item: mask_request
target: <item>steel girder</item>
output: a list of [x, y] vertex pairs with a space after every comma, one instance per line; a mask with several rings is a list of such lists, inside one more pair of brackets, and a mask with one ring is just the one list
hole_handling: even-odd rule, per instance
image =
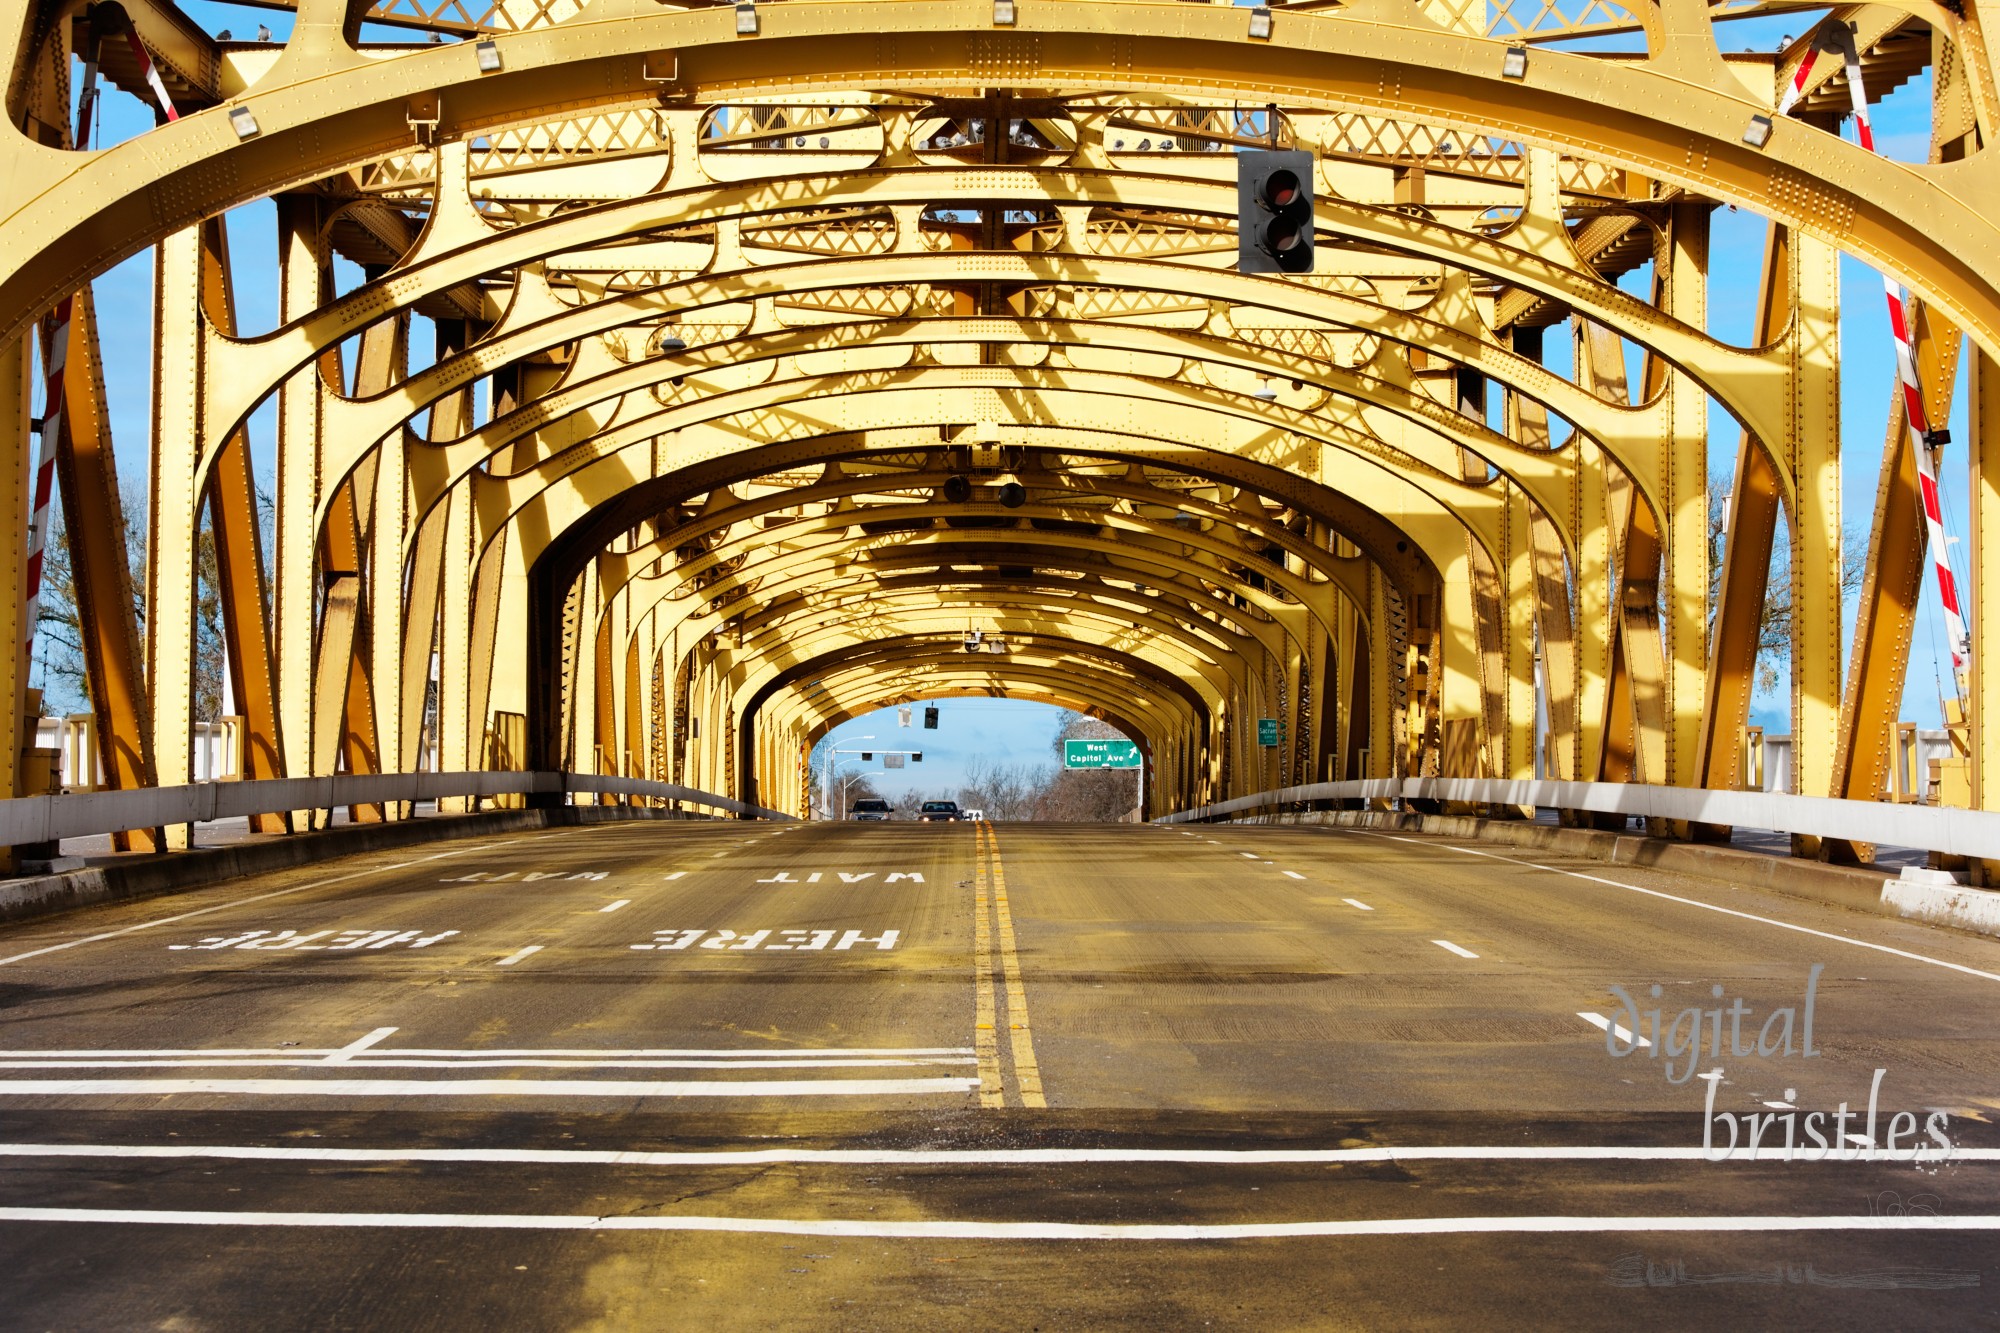
[[[1827, 788], [1838, 681], [1838, 363], [1830, 246], [1861, 254], [1922, 292], [1945, 343], [1970, 335], [1978, 378], [2000, 334], [2000, 191], [1980, 157], [1997, 105], [1977, 11], [1916, 3], [1844, 9], [1874, 62], [1905, 60], [1926, 24], [1939, 57], [1937, 160], [1914, 168], [1869, 157], [1831, 135], [1820, 101], [1757, 150], [1741, 134], [1798, 57], [1722, 58], [1704, 8], [1683, 0], [1538, 32], [1641, 31], [1641, 60], [1534, 51], [1526, 80], [1499, 77], [1508, 7], [1277, 6], [1278, 40], [1255, 43], [1233, 6], [1078, 0], [994, 30], [985, 2], [763, 5], [757, 35], [739, 39], [728, 8], [514, 3], [464, 21], [500, 33], [501, 69], [481, 75], [466, 47], [358, 49], [362, 4], [308, 0], [283, 51], [213, 50], [157, 0], [131, 11], [167, 71], [182, 120], [102, 153], [62, 152], [64, 23], [23, 28], [10, 99], [52, 129], [0, 156], [14, 210], [0, 215], [0, 327], [19, 332], [47, 301], [144, 244], [160, 243], [147, 695], [162, 775], [186, 772], [194, 541], [204, 500], [230, 550], [230, 660], [273, 667], [232, 674], [270, 767], [293, 773], [488, 761], [490, 718], [529, 713], [585, 767], [685, 751], [709, 783], [738, 794], [862, 701], [1008, 686], [1124, 719], [1187, 799], [1369, 753], [1369, 771], [1534, 773], [1539, 698], [1555, 775], [1732, 781], [1761, 525], [1789, 512], [1795, 585], [1794, 700], [1805, 790]], [[1233, 148], [1268, 141], [1319, 152], [1322, 277], [1291, 282], [1233, 274]], [[1740, 203], [1785, 227], [1790, 257], [1753, 349], [1705, 334], [1706, 210]], [[281, 195], [284, 327], [260, 339], [233, 336], [217, 214], [263, 194]], [[1714, 665], [1705, 645], [1705, 403], [1710, 397], [1739, 421], [1758, 519], [1733, 530]], [[275, 608], [266, 625], [240, 443], [248, 413], [275, 392], [281, 421]], [[1038, 637], [1016, 662], [955, 664], [936, 652], [939, 626], [982, 605], [1007, 624], [1063, 623], [1071, 660]], [[1020, 511], [910, 497], [955, 476], [1019, 479], [1034, 497]], [[1304, 721], [1284, 755], [1260, 756], [1244, 728], [1265, 710]], [[1578, 330], [1574, 374], [1545, 366], [1539, 327], [1555, 317]], [[433, 365], [407, 369], [410, 314], [447, 319]], [[1876, 770], [1853, 702], [1840, 748], [1849, 788]], [[1027, 574], [1002, 588], [954, 575], [957, 552]], [[839, 689], [811, 706], [789, 701], [799, 672], [824, 671]], [[334, 296], [334, 254], [372, 266], [361, 287]], [[1653, 262], [1651, 300], [1621, 290], [1617, 274]], [[437, 730], [422, 720], [434, 645], [440, 667]], [[1623, 382], [1623, 343], [1646, 358], [1635, 396]], [[27, 411], [26, 357], [7, 385]]]

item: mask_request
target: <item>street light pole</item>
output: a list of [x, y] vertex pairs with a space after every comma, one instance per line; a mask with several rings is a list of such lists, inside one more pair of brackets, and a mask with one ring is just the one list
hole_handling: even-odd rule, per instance
[[[837, 763], [836, 756], [842, 753], [863, 753], [858, 748], [844, 749], [837, 747], [829, 747], [826, 771], [826, 785], [828, 790], [825, 794], [828, 814], [832, 812], [833, 800], [831, 789], [833, 782], [833, 774]], [[852, 740], [874, 740], [873, 735], [846, 738]], [[844, 800], [843, 798], [841, 819], [844, 819]]]

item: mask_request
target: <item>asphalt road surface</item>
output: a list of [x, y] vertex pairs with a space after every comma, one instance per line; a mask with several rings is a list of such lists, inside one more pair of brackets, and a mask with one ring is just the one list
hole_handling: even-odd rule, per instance
[[1996, 1328], [2000, 1314], [2000, 942], [1701, 880], [1437, 839], [1322, 829], [641, 823], [596, 826], [382, 853], [0, 931], [0, 1326], [10, 1329], [164, 1329]]

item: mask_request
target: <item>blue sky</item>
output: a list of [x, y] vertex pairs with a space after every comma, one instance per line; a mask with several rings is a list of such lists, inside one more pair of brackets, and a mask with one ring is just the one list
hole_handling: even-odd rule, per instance
[[[814, 754], [823, 774], [833, 751], [875, 751], [873, 761], [862, 761], [858, 753], [839, 753], [837, 775], [842, 781], [865, 771], [882, 793], [895, 799], [913, 790], [930, 794], [954, 794], [972, 763], [983, 758], [990, 764], [1025, 764], [1053, 767], [1058, 763], [1052, 746], [1064, 710], [1048, 704], [981, 697], [915, 701], [911, 706], [911, 726], [901, 728], [897, 706], [866, 713], [835, 728]], [[899, 770], [884, 769], [881, 751], [921, 751], [923, 761]], [[924, 709], [929, 705], [939, 708], [939, 727], [933, 731], [923, 728]]]
[[[1872, 512], [1894, 372], [1892, 346], [1878, 277], [1858, 260], [1843, 259], [1841, 336], [1845, 371], [1842, 398], [1845, 523], [1865, 530]], [[114, 443], [127, 492], [144, 496], [150, 384], [151, 255], [137, 255], [97, 280], [95, 288], [106, 362]], [[981, 754], [1001, 762], [1049, 762], [1056, 710], [1028, 702], [981, 699], [943, 701], [947, 725], [906, 747], [926, 750], [920, 785], [939, 788], [955, 783], [964, 763]], [[1737, 343], [1748, 341], [1765, 230], [1763, 219], [1722, 208], [1714, 215], [1709, 327], [1713, 334]], [[239, 328], [248, 335], [268, 331], [278, 324], [274, 207], [263, 201], [230, 214], [233, 267], [238, 274]], [[1938, 683], [1950, 674], [1935, 591], [1927, 581], [1916, 630], [1903, 716], [1930, 727], [1939, 723]], [[1877, 104], [1874, 119], [1879, 146], [1892, 158], [1921, 162], [1927, 153], [1929, 118], [1928, 73]], [[1966, 395], [1962, 377], [1948, 424], [1958, 444], [1947, 450], [1941, 470], [1948, 533], [1964, 534]], [[186, 0], [185, 10], [211, 32], [227, 27], [238, 40], [250, 39], [264, 23], [282, 40], [293, 18], [289, 13]], [[115, 143], [152, 127], [151, 111], [134, 97], [110, 90], [100, 103], [98, 146]], [[1731, 27], [1729, 48], [1775, 49], [1780, 37], [1802, 28], [1802, 15], [1744, 21]], [[251, 420], [252, 455], [258, 472], [268, 478], [275, 470], [274, 407], [268, 403]], [[1755, 699], [1753, 720], [1777, 734], [1790, 730], [1788, 698], [1783, 687]], [[1718, 410], [1711, 411], [1711, 469], [1730, 469], [1738, 428]], [[839, 735], [897, 732], [894, 711], [860, 718], [839, 729]], [[411, 338], [420, 365], [431, 349], [428, 322], [419, 318]], [[335, 279], [343, 291], [360, 280], [359, 271], [342, 262]], [[1551, 365], [1565, 370], [1566, 339], [1551, 338]], [[1631, 289], [1642, 292], [1650, 277], [1642, 269], [1626, 279]], [[408, 34], [370, 28], [367, 36], [409, 41]], [[1963, 545], [1953, 547], [1963, 583]]]

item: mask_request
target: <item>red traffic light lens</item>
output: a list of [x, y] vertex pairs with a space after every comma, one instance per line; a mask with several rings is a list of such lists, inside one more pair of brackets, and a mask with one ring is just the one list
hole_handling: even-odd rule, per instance
[[1262, 184], [1261, 193], [1262, 201], [1275, 211], [1289, 208], [1300, 199], [1302, 191], [1299, 179], [1292, 171], [1282, 169], [1272, 173]]
[[1288, 221], [1280, 221], [1269, 227], [1265, 234], [1266, 247], [1272, 254], [1283, 254], [1297, 248], [1302, 241], [1302, 232], [1298, 227]]

